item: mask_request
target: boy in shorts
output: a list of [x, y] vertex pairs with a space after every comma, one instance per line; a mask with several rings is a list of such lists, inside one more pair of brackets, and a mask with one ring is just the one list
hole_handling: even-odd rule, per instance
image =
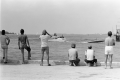
[[18, 46], [21, 51], [22, 55], [22, 63], [24, 64], [25, 63], [24, 58], [24, 50], [25, 48], [28, 52], [28, 60], [31, 60], [31, 49], [29, 43], [29, 41], [27, 35], [24, 35], [24, 30], [22, 28], [20, 31], [21, 34], [18, 38]]
[[7, 56], [8, 50], [8, 46], [10, 42], [10, 41], [9, 37], [5, 35], [5, 30], [2, 30], [1, 41], [1, 47], [3, 50], [3, 59], [4, 63], [7, 63]]
[[110, 30], [108, 33], [108, 36], [105, 40], [105, 70], [107, 67], [107, 61], [109, 56], [110, 60], [109, 59], [110, 66], [110, 70], [112, 67], [112, 60], [113, 52], [114, 54], [113, 48], [115, 45], [115, 41], [112, 37], [112, 32]]

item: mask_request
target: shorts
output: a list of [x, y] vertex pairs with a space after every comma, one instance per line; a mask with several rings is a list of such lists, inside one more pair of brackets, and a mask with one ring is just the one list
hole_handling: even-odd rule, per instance
[[91, 60], [89, 60], [85, 59], [86, 64], [87, 63], [91, 63], [92, 64], [97, 63], [97, 59]]
[[8, 49], [8, 45], [1, 45], [1, 48], [4, 49]]
[[72, 66], [74, 64], [77, 66], [79, 64], [80, 60], [78, 57], [76, 60], [69, 60], [70, 65]]
[[113, 46], [105, 46], [105, 54], [113, 54], [114, 53], [113, 48]]
[[48, 46], [46, 47], [41, 47], [41, 51], [44, 51], [42, 52], [46, 51], [46, 53], [49, 53], [49, 47]]

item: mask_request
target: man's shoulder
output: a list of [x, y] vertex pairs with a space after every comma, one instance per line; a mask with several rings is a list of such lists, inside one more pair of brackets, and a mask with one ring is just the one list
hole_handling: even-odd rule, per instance
[[6, 38], [10, 38], [6, 35], [1, 35], [1, 37]]
[[19, 38], [23, 37], [27, 37], [27, 35], [19, 35]]
[[46, 34], [47, 35], [42, 35], [46, 37], [50, 37], [50, 36]]
[[87, 49], [87, 51], [95, 51], [92, 49]]
[[108, 37], [104, 40], [109, 41], [110, 39], [110, 41], [115, 39], [111, 37]]
[[105, 40], [108, 40], [109, 38], [110, 37], [106, 37]]
[[77, 51], [77, 49], [75, 48], [71, 48], [68, 50], [73, 50]]

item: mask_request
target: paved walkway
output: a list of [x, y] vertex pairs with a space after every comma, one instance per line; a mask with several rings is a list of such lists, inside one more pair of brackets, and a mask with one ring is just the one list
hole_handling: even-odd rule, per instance
[[45, 66], [41, 66], [38, 64], [30, 64], [14, 65], [6, 65], [0, 64], [0, 78], [1, 78], [0, 80], [120, 80], [120, 66], [113, 66], [113, 69], [104, 69], [104, 66], [94, 67], [81, 66], [75, 67], [70, 66], [66, 65], [59, 65], [49, 66], [43, 65]]

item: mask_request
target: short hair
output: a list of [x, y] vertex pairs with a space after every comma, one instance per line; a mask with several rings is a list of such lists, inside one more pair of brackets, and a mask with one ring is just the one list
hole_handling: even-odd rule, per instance
[[5, 30], [2, 30], [2, 35], [5, 35]]
[[46, 30], [43, 30], [42, 33], [42, 35], [46, 35]]
[[110, 30], [108, 33], [108, 36], [112, 36], [112, 32]]
[[73, 42], [71, 45], [72, 48], [75, 48], [76, 46], [75, 42], [74, 44]]
[[24, 33], [24, 29], [21, 29], [20, 32], [22, 35]]
[[92, 46], [88, 46], [88, 49], [92, 49]]

